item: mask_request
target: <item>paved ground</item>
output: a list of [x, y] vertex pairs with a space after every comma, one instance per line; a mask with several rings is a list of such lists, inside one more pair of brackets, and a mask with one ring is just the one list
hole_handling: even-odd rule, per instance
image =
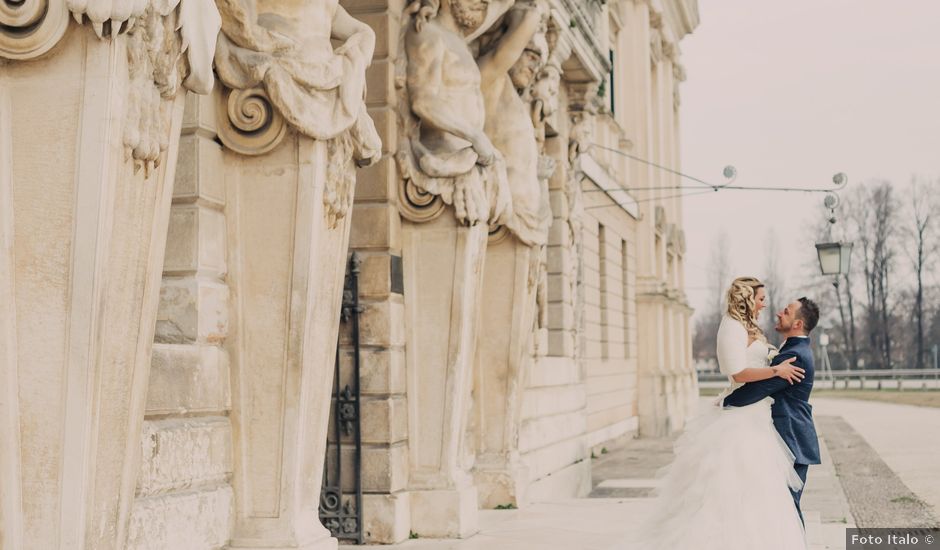
[[938, 525], [930, 506], [918, 498], [888, 466], [866, 440], [840, 416], [816, 415], [816, 423], [821, 432], [826, 434], [827, 445], [841, 485], [847, 497], [857, 527], [932, 527]]
[[[813, 399], [820, 436], [823, 465], [811, 467], [802, 503], [807, 524], [807, 534], [813, 550], [844, 549], [844, 528], [855, 526], [855, 510], [864, 523], [905, 521], [898, 526], [913, 526], [909, 520], [936, 524], [936, 515], [930, 507], [940, 505], [940, 409], [836, 398]], [[590, 497], [534, 504], [522, 510], [481, 511], [481, 533], [463, 541], [412, 540], [392, 548], [418, 548], [426, 550], [627, 550], [633, 532], [642, 524], [648, 512], [648, 496], [655, 485], [657, 472], [672, 461], [672, 439], [639, 439], [593, 460], [592, 467], [595, 486]]]
[[903, 391], [891, 390], [846, 390], [842, 389], [836, 390], [819, 390], [814, 388], [813, 395], [816, 399], [823, 398], [838, 398], [875, 401], [892, 403], [940, 408], [940, 391], [930, 391], [908, 390]]
[[850, 400], [838, 398], [813, 399], [814, 413], [817, 417], [827, 416], [841, 416], [873, 449], [886, 464], [917, 497], [933, 507], [935, 518], [940, 507], [940, 409], [897, 404]]

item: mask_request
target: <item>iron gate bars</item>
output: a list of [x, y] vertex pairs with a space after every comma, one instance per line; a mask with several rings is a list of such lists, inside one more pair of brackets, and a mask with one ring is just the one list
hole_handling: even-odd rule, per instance
[[[359, 316], [362, 310], [359, 304], [358, 281], [361, 261], [357, 252], [353, 252], [348, 262], [343, 294], [334, 373], [333, 407], [331, 416], [332, 438], [328, 442], [321, 493], [319, 514], [321, 521], [331, 532], [334, 537], [363, 544], [363, 535], [361, 467], [360, 394], [359, 382], [360, 366]], [[347, 383], [343, 384], [342, 357], [351, 350], [351, 363]], [[343, 349], [343, 334], [348, 332], [351, 349]], [[351, 470], [343, 480], [344, 466], [348, 466]]]

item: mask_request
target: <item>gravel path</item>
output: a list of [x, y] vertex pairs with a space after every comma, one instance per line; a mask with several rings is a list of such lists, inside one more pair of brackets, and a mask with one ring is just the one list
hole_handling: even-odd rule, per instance
[[935, 527], [939, 525], [930, 506], [919, 499], [904, 483], [859, 433], [840, 416], [821, 415], [815, 418], [817, 425], [826, 438], [830, 454], [853, 516], [858, 527]]

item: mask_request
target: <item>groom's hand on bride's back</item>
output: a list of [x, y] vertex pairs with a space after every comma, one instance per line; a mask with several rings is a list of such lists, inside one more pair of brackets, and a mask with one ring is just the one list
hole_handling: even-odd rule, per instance
[[776, 377], [783, 379], [791, 384], [798, 383], [805, 377], [805, 370], [802, 368], [794, 364], [798, 357], [794, 356], [788, 358], [777, 365], [773, 365], [770, 367], [773, 371]]
[[[734, 390], [721, 401], [723, 406], [741, 407], [755, 403], [778, 392], [788, 389], [803, 379], [793, 383], [777, 375], [767, 379], [755, 382], [748, 382]], [[801, 377], [805, 375], [803, 367], [798, 364], [799, 358], [795, 353], [785, 352], [776, 356], [772, 363], [771, 367], [779, 367], [786, 362], [791, 369], [801, 369], [799, 373]]]

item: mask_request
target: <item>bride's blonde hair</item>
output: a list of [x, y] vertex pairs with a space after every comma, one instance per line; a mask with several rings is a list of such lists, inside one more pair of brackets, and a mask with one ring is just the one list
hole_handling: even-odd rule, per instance
[[759, 279], [752, 277], [739, 277], [733, 281], [727, 293], [727, 312], [730, 317], [742, 323], [751, 338], [767, 342], [766, 338], [763, 332], [757, 324], [756, 296], [759, 289], [765, 286]]

